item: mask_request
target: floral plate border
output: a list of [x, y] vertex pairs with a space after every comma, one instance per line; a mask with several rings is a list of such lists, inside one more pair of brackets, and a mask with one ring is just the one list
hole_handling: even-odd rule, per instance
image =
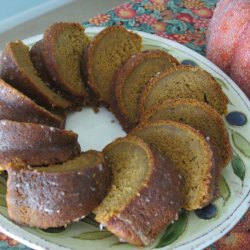
[[[244, 122], [240, 125], [232, 121], [232, 117], [226, 121], [234, 151], [234, 161], [222, 172], [225, 178], [223, 199], [218, 199], [214, 204], [219, 210], [219, 214], [208, 221], [202, 221], [193, 213], [188, 215], [188, 222], [183, 223], [184, 227], [177, 240], [168, 246], [165, 245], [164, 249], [203, 249], [227, 233], [239, 220], [244, 214], [249, 207], [250, 201], [250, 168], [250, 125], [248, 121], [250, 120], [250, 105], [249, 101], [236, 84], [224, 73], [220, 69], [205, 58], [197, 53], [175, 42], [153, 35], [142, 32], [138, 32], [143, 38], [143, 44], [145, 49], [152, 49], [159, 48], [167, 51], [175, 56], [184, 64], [195, 64], [209, 71], [218, 81], [229, 98], [229, 114], [236, 114], [244, 117]], [[95, 230], [96, 235], [93, 239], [93, 234], [94, 227], [90, 226], [86, 221], [75, 223], [66, 230], [62, 232], [52, 233], [46, 233], [36, 229], [32, 229], [16, 225], [7, 219], [7, 209], [0, 207], [0, 231], [26, 245], [35, 249], [80, 249], [85, 246], [88, 249], [103, 249], [107, 248], [120, 249], [135, 249], [127, 244], [120, 244], [115, 237], [111, 237], [104, 231], [102, 234]], [[85, 29], [87, 33], [92, 36], [101, 31], [103, 28], [92, 28]], [[40, 35], [24, 40], [25, 43], [30, 45], [40, 39], [43, 35]], [[101, 115], [108, 116], [108, 120], [112, 118], [107, 111], [101, 109]], [[82, 223], [90, 232], [80, 232]], [[163, 234], [157, 244], [145, 249], [151, 249], [157, 246], [164, 236]], [[88, 112], [85, 114], [88, 119]]]

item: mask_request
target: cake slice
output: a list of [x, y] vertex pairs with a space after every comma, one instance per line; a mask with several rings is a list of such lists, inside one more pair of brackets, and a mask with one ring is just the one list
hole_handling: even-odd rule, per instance
[[31, 123], [18, 122], [5, 120], [0, 120], [0, 168], [4, 169], [6, 163], [12, 162], [17, 159], [21, 160], [30, 165], [44, 165], [64, 162], [65, 161], [71, 159], [80, 153], [80, 146], [77, 140], [78, 136], [75, 133], [43, 125]]
[[73, 159], [57, 165], [50, 165], [46, 167], [30, 167], [25, 164], [15, 163], [9, 164], [7, 168], [8, 173], [7, 190], [7, 202], [8, 214], [12, 220], [19, 224], [46, 229], [52, 227], [59, 227], [64, 226], [85, 216], [91, 212], [103, 199], [110, 185], [111, 179], [111, 172], [109, 167], [105, 164], [104, 159], [101, 153], [94, 151], [88, 151], [79, 155]]
[[223, 92], [220, 86], [210, 74], [204, 70], [200, 68], [192, 66], [183, 66], [185, 65], [174, 68], [171, 68], [166, 71], [158, 76], [154, 77], [150, 83], [146, 86], [140, 98], [140, 105], [139, 109], [141, 114], [154, 106], [159, 104], [168, 99], [187, 98], [196, 99], [200, 101], [204, 102], [210, 105], [214, 108], [221, 114], [225, 114], [227, 111], [227, 106], [228, 100], [226, 96]]
[[[39, 48], [39, 43], [33, 50], [37, 47], [37, 53], [42, 52], [42, 60], [34, 64], [43, 63], [52, 81], [48, 82], [64, 93], [74, 102], [83, 102], [87, 97], [87, 91], [83, 79], [81, 75], [81, 62], [84, 51], [86, 47], [89, 42], [89, 38], [87, 36], [84, 32], [83, 26], [78, 23], [70, 23], [60, 22], [52, 25], [45, 31], [41, 45], [41, 51]], [[40, 72], [44, 74], [44, 71]], [[31, 52], [31, 57], [33, 58]]]
[[82, 69], [84, 74], [87, 79], [88, 84], [95, 94], [99, 99], [102, 104], [110, 105], [110, 100], [112, 85], [112, 80], [115, 73], [117, 69], [131, 57], [131, 56], [140, 51], [141, 47], [142, 40], [140, 36], [134, 33], [128, 31], [124, 28], [120, 26], [113, 26], [106, 28], [98, 34], [96, 36], [91, 42], [87, 48], [83, 60], [83, 67]]
[[7, 45], [2, 53], [0, 60], [0, 76], [1, 78], [26, 95], [37, 102], [39, 104], [43, 106], [51, 109], [64, 110], [68, 109], [71, 105], [71, 103], [56, 93], [51, 90], [42, 80], [39, 76], [31, 61], [29, 54], [29, 48], [24, 44], [20, 41], [11, 42]]
[[51, 78], [47, 69], [43, 58], [42, 49], [42, 40], [39, 40], [39, 41], [32, 45], [32, 46], [29, 53], [30, 53], [30, 58], [33, 64], [37, 71], [39, 76], [43, 81], [52, 86], [55, 85], [52, 78]]
[[10, 120], [22, 122], [26, 122], [37, 123], [46, 125], [54, 127], [64, 128], [65, 120], [62, 116], [55, 115], [38, 105], [29, 98], [11, 86], [1, 79], [0, 80], [0, 88], [1, 92], [0, 99], [0, 120]]
[[127, 131], [137, 125], [138, 121], [138, 112], [139, 98], [144, 86], [149, 82], [152, 77], [169, 68], [175, 66], [179, 64], [177, 60], [172, 56], [166, 52], [158, 50], [149, 50], [147, 51], [139, 52], [132, 57], [122, 66], [119, 69], [115, 75], [113, 85], [114, 91], [115, 103], [111, 105], [112, 110], [116, 111], [117, 108], [116, 116], [119, 118], [124, 129]]
[[203, 136], [198, 131], [187, 125], [171, 121], [164, 121], [160, 120], [153, 122], [148, 122], [138, 125], [135, 129], [131, 131], [131, 134], [141, 137], [144, 141], [157, 150], [164, 156], [169, 158], [180, 173], [183, 178], [184, 202], [183, 208], [190, 211], [204, 207], [214, 198], [216, 178], [214, 159], [212, 151], [209, 145]]
[[111, 167], [113, 176], [111, 188], [99, 207], [93, 211], [96, 215], [95, 219], [116, 235], [122, 240], [138, 246], [142, 246], [150, 244], [165, 226], [178, 217], [178, 212], [182, 205], [182, 196], [181, 183], [176, 170], [168, 160], [164, 158], [157, 152], [150, 149], [148, 145], [139, 138], [132, 136], [128, 136], [116, 140], [104, 148], [103, 152], [108, 165]]
[[229, 162], [232, 156], [232, 149], [230, 144], [229, 135], [222, 118], [218, 112], [210, 106], [204, 103], [194, 99], [171, 99], [173, 100], [168, 100], [157, 106], [145, 112], [141, 118], [141, 122], [163, 120], [170, 120], [183, 123], [189, 125], [194, 128], [198, 130], [206, 139], [212, 147], [214, 155], [218, 160], [218, 169], [222, 170]]

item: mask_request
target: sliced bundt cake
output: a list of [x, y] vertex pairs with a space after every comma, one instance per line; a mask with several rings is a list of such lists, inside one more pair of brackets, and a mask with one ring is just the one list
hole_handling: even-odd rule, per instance
[[71, 159], [80, 153], [80, 146], [77, 141], [78, 135], [70, 131], [61, 130], [56, 128], [38, 124], [30, 123], [17, 122], [5, 120], [0, 120], [0, 168], [3, 169], [5, 164], [16, 160], [17, 159], [21, 160], [30, 165], [44, 165], [64, 162], [65, 161]]
[[39, 76], [31, 61], [29, 54], [29, 48], [20, 41], [15, 41], [17, 42], [12, 42], [7, 45], [2, 53], [0, 60], [0, 77], [4, 80], [23, 93], [41, 105], [51, 109], [55, 109], [64, 110], [70, 107], [70, 102], [63, 98], [59, 95], [51, 90], [42, 80]]
[[30, 99], [14, 88], [1, 79], [0, 80], [0, 92], [1, 90], [0, 99], [0, 120], [10, 120], [24, 122], [38, 123], [50, 126], [55, 127], [63, 128], [65, 121], [61, 116], [55, 115], [38, 105]]
[[127, 60], [136, 53], [140, 51], [141, 47], [142, 40], [140, 36], [134, 33], [128, 31], [124, 28], [120, 26], [113, 26], [105, 29], [98, 34], [92, 41], [89, 45], [85, 53], [83, 60], [83, 67], [82, 69], [90, 87], [100, 100], [102, 102], [106, 104], [110, 104], [110, 98], [112, 86], [112, 81], [115, 71]]
[[190, 211], [203, 207], [209, 203], [213, 198], [215, 186], [215, 172], [213, 154], [208, 143], [198, 131], [187, 125], [171, 121], [162, 121], [161, 120], [154, 122], [148, 122], [140, 124], [130, 133], [140, 137], [150, 145], [160, 152], [163, 156], [167, 156], [173, 163], [180, 173], [183, 179], [184, 201], [183, 208]]
[[150, 50], [137, 53], [132, 57], [121, 67], [119, 69], [115, 75], [113, 85], [114, 91], [115, 103], [111, 105], [112, 110], [116, 110], [118, 105], [118, 111], [115, 112], [117, 116], [121, 122], [125, 130], [128, 130], [133, 127], [138, 123], [138, 112], [139, 98], [144, 87], [154, 75], [158, 74], [163, 71], [171, 67], [179, 64], [177, 60], [169, 54], [163, 51], [157, 50]]
[[39, 40], [39, 41], [32, 45], [32, 46], [30, 50], [30, 58], [33, 64], [37, 71], [39, 76], [42, 80], [48, 84], [53, 85], [56, 83], [53, 84], [53, 80], [50, 76], [45, 64], [43, 57], [42, 50], [42, 40]]
[[[87, 97], [87, 93], [86, 89], [85, 84], [81, 75], [81, 62], [84, 50], [89, 42], [88, 38], [84, 32], [83, 26], [78, 23], [68, 23], [60, 22], [52, 25], [45, 31], [42, 42], [42, 47], [41, 51], [43, 60], [37, 63], [45, 63], [45, 66], [49, 74], [51, 79], [54, 80], [49, 84], [54, 84], [58, 89], [64, 92], [69, 96], [72, 101], [76, 101], [83, 100]], [[37, 52], [39, 54], [39, 47]]]
[[232, 149], [230, 143], [228, 132], [226, 128], [223, 120], [219, 113], [214, 109], [210, 106], [204, 103], [194, 99], [171, 99], [173, 100], [168, 100], [157, 106], [145, 112], [141, 119], [142, 122], [148, 121], [165, 120], [171, 120], [183, 123], [191, 126], [196, 129], [200, 131], [212, 147], [214, 155], [217, 155], [216, 159], [219, 159], [218, 166], [221, 169], [225, 167], [231, 159], [232, 153]]
[[187, 98], [196, 99], [200, 101], [204, 102], [210, 105], [214, 108], [221, 114], [226, 113], [228, 100], [226, 96], [223, 92], [220, 86], [210, 74], [204, 70], [200, 68], [192, 66], [183, 66], [185, 65], [169, 69], [158, 76], [154, 77], [150, 83], [146, 86], [140, 98], [140, 105], [139, 109], [141, 114], [145, 111], [162, 102], [168, 99]]
[[113, 178], [110, 190], [101, 204], [94, 212], [97, 215], [95, 219], [106, 227], [110, 231], [116, 235], [122, 240], [138, 246], [148, 245], [167, 224], [171, 223], [171, 221], [178, 218], [178, 212], [182, 205], [182, 198], [181, 183], [176, 170], [168, 160], [164, 158], [157, 152], [151, 150], [147, 144], [137, 137], [132, 136], [128, 136], [116, 140], [112, 143], [106, 146], [103, 151], [107, 164], [111, 167]]
[[8, 165], [7, 169], [8, 173], [7, 190], [7, 207], [10, 218], [17, 223], [42, 228], [57, 227], [64, 226], [87, 215], [96, 207], [97, 207], [104, 197], [110, 185], [111, 179], [111, 172], [109, 167], [105, 163], [101, 153], [94, 151], [88, 151], [79, 155], [73, 159], [57, 165], [50, 165], [46, 167], [36, 167], [32, 168], [24, 164], [13, 163]]

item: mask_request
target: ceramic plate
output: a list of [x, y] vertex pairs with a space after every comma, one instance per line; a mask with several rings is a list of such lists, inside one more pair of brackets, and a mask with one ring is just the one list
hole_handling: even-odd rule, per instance
[[[180, 219], [165, 230], [151, 246], [145, 249], [153, 249], [157, 248], [168, 249], [202, 249], [214, 242], [228, 232], [240, 219], [249, 207], [250, 198], [249, 194], [250, 188], [250, 102], [233, 81], [218, 68], [205, 58], [191, 50], [175, 42], [142, 32], [138, 32], [143, 38], [144, 49], [161, 49], [167, 51], [184, 64], [190, 64], [197, 65], [211, 73], [216, 79], [228, 97], [230, 102], [228, 106], [229, 113], [225, 120], [226, 125], [228, 129], [234, 153], [233, 159], [223, 172], [224, 177], [221, 181], [221, 185], [222, 197], [206, 208], [199, 212], [185, 213], [181, 214]], [[110, 249], [114, 250], [119, 249], [136, 249], [132, 246], [118, 241], [120, 240], [105, 230], [100, 230], [98, 225], [91, 218], [87, 218], [82, 221], [72, 224], [65, 229], [61, 228], [54, 230], [45, 231], [16, 225], [8, 219], [7, 212], [5, 207], [4, 184], [4, 179], [1, 179], [0, 185], [1, 189], [0, 200], [0, 230], [8, 235], [34, 249], [92, 249], [99, 250]], [[68, 116], [67, 121], [66, 128], [70, 129], [79, 134], [79, 141], [83, 150], [93, 149], [100, 150], [107, 144], [116, 138], [125, 135], [115, 117], [103, 107], [98, 114], [94, 113], [91, 109], [85, 108], [84, 110]], [[100, 32], [101, 28], [89, 28], [85, 30], [90, 36], [94, 36], [96, 33]], [[26, 44], [31, 45], [43, 36], [37, 36], [24, 41]]]

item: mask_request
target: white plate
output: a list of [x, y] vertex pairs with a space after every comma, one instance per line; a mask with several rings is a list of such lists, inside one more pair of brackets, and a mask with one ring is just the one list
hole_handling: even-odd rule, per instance
[[[212, 74], [222, 86], [223, 90], [231, 101], [228, 107], [229, 112], [237, 111], [241, 113], [234, 113], [236, 117], [246, 118], [246, 124], [239, 126], [231, 125], [225, 120], [227, 126], [229, 131], [234, 153], [237, 157], [236, 166], [241, 168], [245, 166], [245, 175], [243, 183], [234, 172], [231, 163], [224, 169], [223, 174], [230, 189], [230, 196], [225, 204], [221, 198], [214, 202], [218, 209], [218, 215], [211, 220], [201, 220], [193, 213], [189, 214], [187, 225], [182, 235], [172, 244], [162, 249], [202, 249], [214, 242], [228, 232], [240, 219], [249, 207], [250, 199], [249, 193], [250, 189], [250, 112], [250, 104], [247, 98], [233, 81], [217, 67], [205, 58], [193, 51], [175, 42], [142, 32], [138, 32], [143, 38], [144, 48], [160, 48], [167, 51], [176, 57], [179, 61], [188, 60], [192, 61]], [[112, 249], [136, 249], [132, 246], [127, 244], [115, 244], [119, 240], [113, 236], [98, 240], [88, 240], [73, 238], [85, 232], [96, 231], [100, 230], [83, 222], [74, 223], [66, 230], [60, 233], [46, 233], [37, 229], [19, 226], [15, 224], [8, 219], [6, 208], [0, 207], [0, 230], [9, 236], [34, 249], [91, 249], [95, 250]], [[96, 115], [90, 108], [85, 108], [83, 111], [74, 113], [68, 117], [66, 127], [79, 134], [79, 141], [83, 150], [92, 149], [100, 150], [107, 144], [117, 137], [125, 135], [115, 117], [103, 108]], [[43, 37], [40, 35], [24, 40], [26, 44], [30, 45]], [[87, 28], [86, 31], [92, 37], [103, 28]], [[151, 249], [155, 246], [153, 245], [145, 249]]]

